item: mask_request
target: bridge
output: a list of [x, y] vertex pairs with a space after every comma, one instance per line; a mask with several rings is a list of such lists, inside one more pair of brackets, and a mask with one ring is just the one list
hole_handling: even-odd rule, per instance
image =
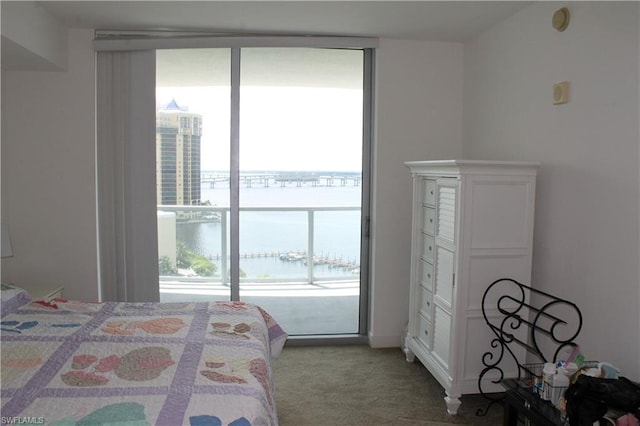
[[[273, 185], [278, 185], [282, 187], [289, 185], [293, 185], [300, 187], [306, 184], [310, 184], [315, 187], [318, 186], [346, 186], [350, 184], [354, 186], [359, 186], [362, 178], [360, 172], [254, 172], [250, 173], [240, 174], [240, 184], [250, 188], [256, 185], [266, 187]], [[201, 185], [208, 184], [210, 188], [215, 188], [216, 184], [229, 185], [230, 178], [228, 172], [206, 171], [201, 171]]]

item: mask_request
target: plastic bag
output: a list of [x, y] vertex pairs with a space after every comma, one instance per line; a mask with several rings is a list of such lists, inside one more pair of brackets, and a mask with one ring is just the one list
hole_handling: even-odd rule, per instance
[[640, 384], [635, 383], [623, 377], [616, 379], [607, 379], [592, 377], [584, 375], [579, 375], [575, 383], [571, 384], [565, 393], [566, 407], [570, 426], [590, 426], [604, 415], [609, 407], [615, 408], [636, 415], [640, 415]]

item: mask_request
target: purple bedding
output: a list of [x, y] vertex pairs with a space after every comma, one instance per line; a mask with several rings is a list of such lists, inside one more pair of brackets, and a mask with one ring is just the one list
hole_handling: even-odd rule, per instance
[[31, 301], [29, 295], [3, 285], [1, 332], [1, 409], [3, 418], [61, 426], [86, 424], [135, 425], [278, 425], [271, 362], [281, 351], [287, 335], [269, 314], [256, 305], [239, 302], [183, 303], [92, 303], [55, 299], [51, 303]]

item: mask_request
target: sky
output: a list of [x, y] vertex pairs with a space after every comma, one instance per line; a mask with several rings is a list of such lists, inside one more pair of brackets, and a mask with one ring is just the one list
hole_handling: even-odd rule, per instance
[[[362, 90], [343, 88], [242, 86], [241, 90], [240, 119], [240, 170], [261, 170], [304, 171], [311, 170], [360, 171], [362, 167]], [[229, 87], [217, 86], [201, 86], [197, 87], [158, 87], [156, 93], [158, 105], [165, 105], [174, 99], [180, 107], [203, 116], [201, 148], [201, 170], [227, 170], [229, 166], [229, 142], [230, 116]]]

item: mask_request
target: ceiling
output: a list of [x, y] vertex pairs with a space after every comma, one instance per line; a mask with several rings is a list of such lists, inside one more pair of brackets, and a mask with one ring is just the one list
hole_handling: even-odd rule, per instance
[[365, 36], [436, 41], [465, 41], [522, 9], [532, 2], [522, 1], [276, 1], [177, 1], [40, 1], [36, 4], [68, 27], [113, 30], [161, 30], [204, 31], [264, 34], [275, 34]]

